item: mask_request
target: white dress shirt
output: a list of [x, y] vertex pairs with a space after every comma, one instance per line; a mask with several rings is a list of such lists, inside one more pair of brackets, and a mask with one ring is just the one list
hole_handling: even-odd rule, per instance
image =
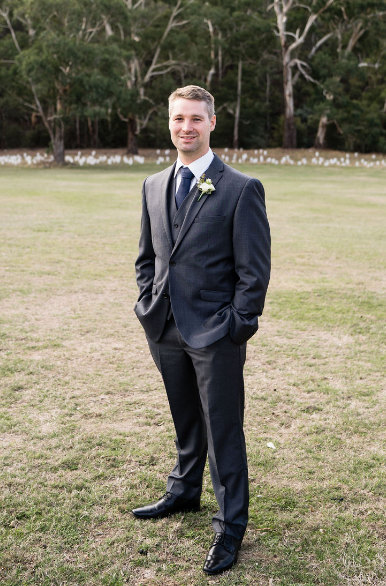
[[208, 152], [203, 156], [188, 165], [184, 165], [178, 157], [177, 160], [174, 175], [176, 179], [175, 184], [176, 190], [176, 194], [181, 182], [181, 175], [179, 172], [180, 168], [184, 166], [189, 168], [194, 175], [191, 182], [190, 189], [195, 185], [200, 178], [206, 171], [212, 163], [214, 156], [213, 151], [209, 148]]

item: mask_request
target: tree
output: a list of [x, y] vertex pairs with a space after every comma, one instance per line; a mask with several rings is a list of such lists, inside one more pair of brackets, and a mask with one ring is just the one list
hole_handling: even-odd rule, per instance
[[[220, 0], [222, 1], [202, 2], [202, 7], [194, 22], [194, 29], [198, 31], [199, 37], [202, 41], [196, 49], [195, 60], [197, 64], [193, 69], [193, 75], [197, 75], [201, 83], [215, 94], [217, 106], [216, 111], [223, 114], [218, 119], [218, 131], [221, 131], [221, 121], [225, 113], [227, 126], [232, 125], [232, 136], [228, 139], [233, 148], [238, 148], [243, 138], [243, 126], [250, 130], [255, 121], [253, 110], [261, 112], [260, 99], [261, 94], [256, 87], [257, 70], [265, 56], [270, 37], [269, 24], [265, 11], [252, 0]], [[246, 110], [246, 102], [251, 100], [254, 104], [253, 108]]]
[[[324, 100], [316, 102], [315, 109], [320, 115], [315, 141], [315, 148], [327, 148], [327, 128], [333, 124], [340, 135], [345, 135], [348, 148], [352, 148], [359, 129], [352, 128], [352, 124], [360, 124], [357, 116], [362, 117], [364, 112], [373, 112], [372, 117], [376, 116], [374, 105], [378, 100], [378, 119], [381, 114], [382, 101], [381, 94], [376, 98], [370, 89], [372, 85], [380, 87], [374, 78], [382, 79], [381, 66], [382, 54], [386, 48], [385, 37], [386, 32], [384, 3], [379, 0], [358, 0], [354, 3], [349, 0], [341, 0], [329, 25], [333, 34], [325, 51], [317, 57], [314, 69], [317, 73]], [[366, 105], [361, 106], [370, 91], [373, 96]], [[371, 132], [374, 140], [374, 128]], [[358, 93], [358, 85], [361, 89]], [[376, 126], [380, 128], [380, 122]]]
[[[307, 72], [308, 64], [298, 56], [299, 50], [305, 42], [312, 26], [318, 18], [335, 0], [327, 0], [317, 9], [317, 0], [308, 0], [309, 4], [301, 4], [294, 0], [275, 0], [268, 9], [274, 8], [277, 22], [277, 34], [280, 40], [282, 56], [284, 103], [284, 125], [283, 148], [297, 148], [293, 87], [294, 83], [293, 71], [293, 67], [297, 66], [299, 72], [303, 74], [306, 78], [310, 76]], [[332, 33], [328, 33], [314, 44], [319, 47]], [[309, 14], [304, 18], [303, 14], [299, 19], [299, 14], [296, 9], [306, 10]], [[295, 29], [295, 32], [289, 30], [289, 28]], [[293, 39], [291, 43], [290, 38]]]
[[179, 70], [182, 66], [181, 59], [186, 51], [187, 45], [187, 37], [183, 35], [183, 42], [175, 42], [179, 32], [189, 25], [189, 18], [184, 18], [189, 12], [189, 7], [195, 0], [157, 0], [139, 1], [135, 4], [130, 0], [123, 0], [126, 10], [125, 22], [120, 28], [122, 40], [122, 59], [124, 67], [123, 81], [124, 85], [118, 95], [119, 106], [118, 111], [120, 117], [127, 125], [127, 153], [138, 153], [138, 135], [147, 125], [153, 113], [158, 110], [165, 97], [161, 97], [154, 90], [158, 78]]
[[[0, 14], [4, 19], [12, 37], [17, 54], [16, 61], [20, 75], [30, 86], [33, 102], [24, 104], [40, 117], [50, 137], [55, 161], [60, 164], [64, 163], [65, 152], [64, 147], [65, 125], [75, 108], [79, 108], [79, 104], [86, 91], [92, 94], [91, 88], [98, 93], [99, 108], [111, 94], [106, 80], [114, 69], [111, 65], [114, 60], [114, 53], [109, 46], [103, 46], [103, 36], [106, 32], [108, 18], [103, 11], [106, 7], [102, 0], [99, 5], [87, 0], [19, 0], [11, 13], [10, 4], [3, 5]], [[19, 33], [22, 41], [18, 40], [18, 32], [14, 23], [23, 27], [23, 34]], [[80, 92], [81, 85], [84, 91]]]

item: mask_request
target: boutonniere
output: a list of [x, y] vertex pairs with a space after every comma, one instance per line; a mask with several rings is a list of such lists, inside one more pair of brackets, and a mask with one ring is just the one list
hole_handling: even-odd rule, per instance
[[205, 174], [203, 174], [197, 183], [197, 186], [200, 192], [200, 194], [197, 200], [198, 202], [204, 194], [208, 193], [209, 194], [216, 190], [215, 189], [214, 185], [212, 184], [212, 180], [209, 178], [205, 180]]

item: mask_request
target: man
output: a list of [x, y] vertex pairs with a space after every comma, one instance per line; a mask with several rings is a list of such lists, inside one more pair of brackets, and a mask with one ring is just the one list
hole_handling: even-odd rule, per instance
[[144, 328], [152, 356], [163, 378], [176, 431], [177, 461], [167, 480], [166, 493], [159, 501], [133, 510], [135, 516], [143, 519], [164, 517], [177, 512], [199, 510], [203, 471], [208, 453], [211, 478], [219, 509], [213, 519], [214, 539], [203, 568], [207, 574], [219, 574], [235, 564], [248, 519], [248, 475], [243, 423], [244, 401], [243, 369], [246, 353], [246, 341], [258, 330], [258, 317], [262, 313], [270, 272], [270, 238], [261, 183], [225, 165], [210, 149], [210, 134], [215, 128], [214, 100], [210, 93], [197, 86], [187, 86], [174, 91], [169, 98], [169, 126], [172, 140], [178, 152], [177, 162], [172, 166], [146, 179], [143, 188], [143, 204], [139, 253], [136, 263], [137, 282], [140, 292], [135, 311]]

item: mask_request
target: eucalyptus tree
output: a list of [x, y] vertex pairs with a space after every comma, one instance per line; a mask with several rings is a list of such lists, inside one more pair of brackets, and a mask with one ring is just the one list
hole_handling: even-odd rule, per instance
[[339, 0], [328, 24], [332, 36], [324, 50], [314, 58], [313, 70], [318, 78], [318, 90], [315, 94], [315, 114], [319, 115], [318, 127], [315, 140], [315, 147], [324, 149], [327, 145], [327, 131], [329, 126], [334, 126], [345, 147], [351, 149], [369, 150], [371, 145], [384, 150], [386, 145], [385, 122], [386, 111], [384, 102], [386, 59], [386, 8], [383, 0]]
[[55, 161], [59, 163], [64, 163], [65, 149], [64, 143], [65, 126], [69, 121], [74, 110], [78, 108], [85, 95], [94, 97], [99, 113], [107, 99], [112, 97], [108, 81], [113, 74], [117, 57], [115, 49], [106, 42], [110, 34], [112, 13], [118, 2], [106, 2], [102, 0], [13, 0], [12, 4], [8, 2], [3, 3], [0, 12], [12, 37], [15, 49], [17, 66], [20, 77], [29, 84], [32, 96], [30, 102], [24, 104], [40, 117], [50, 137]]
[[263, 3], [252, 0], [213, 0], [209, 2], [201, 0], [201, 8], [193, 20], [196, 42], [194, 46], [194, 64], [191, 70], [191, 77], [195, 77], [213, 93], [216, 99], [218, 118], [216, 134], [213, 138], [215, 143], [219, 139], [237, 148], [257, 132], [261, 140], [262, 128], [260, 122], [264, 116], [265, 88], [262, 88], [261, 78], [266, 72], [266, 61], [269, 49], [274, 47], [271, 32], [271, 26]]
[[[27, 121], [28, 116], [23, 105], [24, 101], [29, 99], [30, 95], [30, 88], [25, 88], [23, 83], [18, 76], [15, 45], [5, 20], [0, 16], [0, 148], [7, 148], [18, 147], [23, 138], [23, 131], [21, 122], [24, 116]], [[8, 8], [4, 5], [0, 5], [0, 13]]]
[[135, 154], [138, 150], [137, 138], [141, 131], [146, 128], [152, 115], [160, 110], [166, 104], [165, 86], [173, 87], [172, 74], [182, 70], [186, 65], [191, 40], [187, 34], [190, 24], [191, 10], [195, 0], [122, 0], [125, 10], [125, 17], [119, 25], [121, 43], [123, 70], [123, 85], [117, 95], [119, 116], [127, 125], [127, 151]]
[[[311, 81], [312, 79], [308, 71], [309, 67], [305, 56], [299, 54], [313, 26], [317, 20], [336, 0], [304, 0], [301, 4], [296, 0], [274, 0], [268, 9], [275, 9], [277, 28], [276, 33], [281, 43], [283, 79], [284, 111], [284, 123], [283, 148], [296, 148], [297, 144], [296, 137], [295, 109], [294, 100], [294, 79], [293, 68], [296, 67], [298, 72]], [[312, 51], [318, 49], [331, 36], [332, 32], [328, 32], [315, 41]]]

